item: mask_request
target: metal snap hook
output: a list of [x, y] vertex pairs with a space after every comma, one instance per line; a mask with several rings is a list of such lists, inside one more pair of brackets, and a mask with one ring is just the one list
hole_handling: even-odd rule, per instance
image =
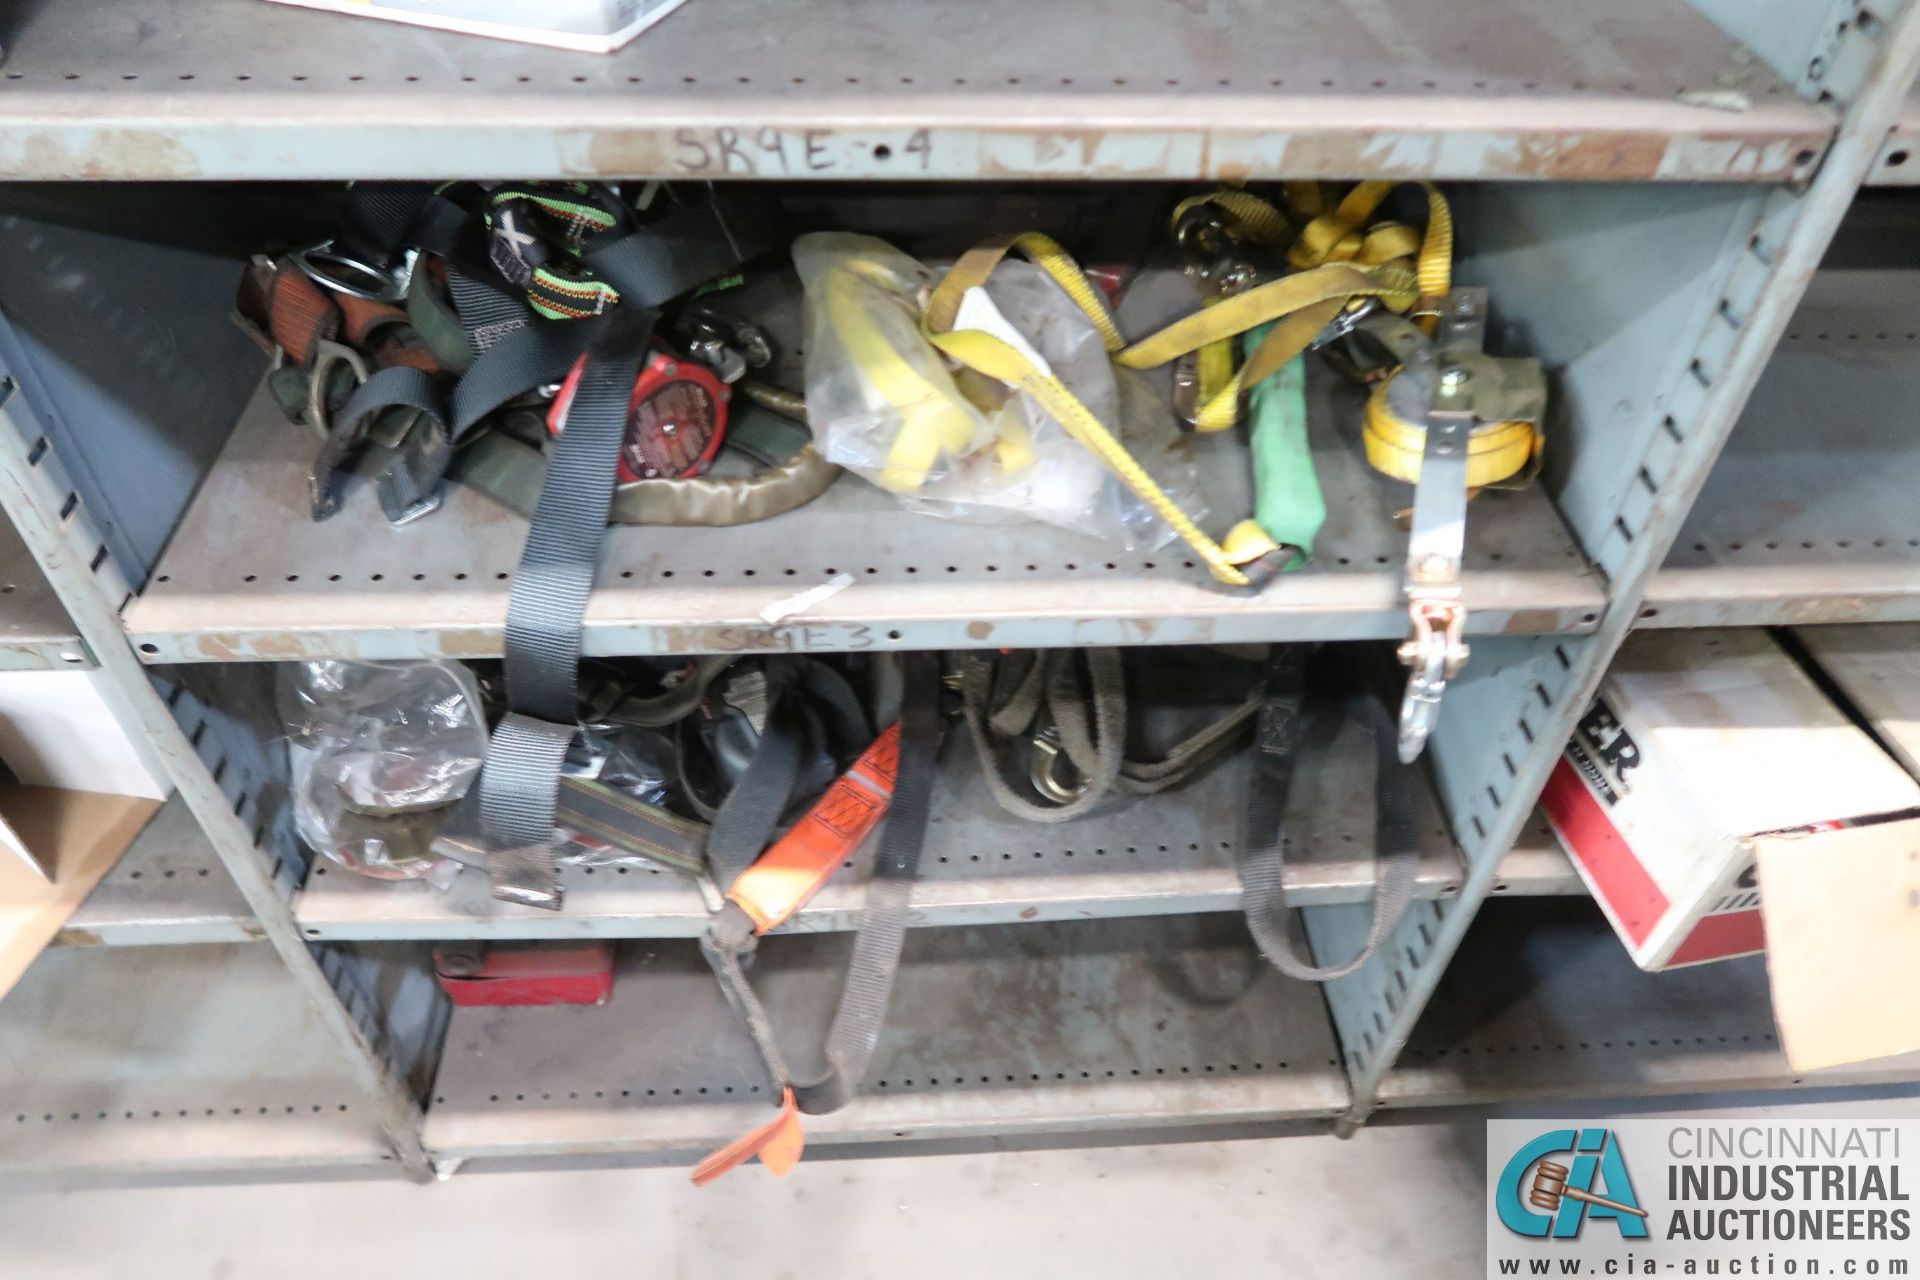
[[1073, 772], [1072, 763], [1066, 756], [1056, 727], [1049, 725], [1033, 734], [1029, 774], [1030, 782], [1039, 795], [1059, 805], [1072, 804], [1084, 795], [1088, 785], [1086, 779], [1080, 778], [1071, 786], [1057, 776], [1062, 767]]

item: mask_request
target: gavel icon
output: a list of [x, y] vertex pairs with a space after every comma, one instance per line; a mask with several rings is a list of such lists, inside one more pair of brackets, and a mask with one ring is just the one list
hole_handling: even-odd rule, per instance
[[1578, 1189], [1566, 1187], [1570, 1169], [1566, 1166], [1544, 1160], [1539, 1163], [1528, 1198], [1531, 1205], [1549, 1213], [1557, 1212], [1563, 1198], [1575, 1200], [1643, 1218], [1650, 1216], [1645, 1210]]

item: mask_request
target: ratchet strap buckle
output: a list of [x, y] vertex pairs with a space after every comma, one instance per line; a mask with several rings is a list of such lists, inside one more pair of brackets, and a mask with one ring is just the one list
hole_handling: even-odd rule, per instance
[[1413, 632], [1397, 651], [1400, 662], [1412, 668], [1399, 713], [1398, 745], [1401, 761], [1409, 763], [1420, 754], [1436, 722], [1447, 685], [1463, 668], [1471, 652], [1462, 637], [1466, 613], [1457, 600], [1415, 597], [1408, 606]]

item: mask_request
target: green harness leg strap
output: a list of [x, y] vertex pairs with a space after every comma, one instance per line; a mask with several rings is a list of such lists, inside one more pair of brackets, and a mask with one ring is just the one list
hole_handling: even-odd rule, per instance
[[[1311, 559], [1313, 545], [1326, 516], [1325, 500], [1317, 479], [1307, 429], [1305, 356], [1298, 356], [1253, 386], [1249, 394], [1250, 437], [1255, 489], [1254, 519], [1275, 542], [1300, 549], [1300, 554], [1287, 563], [1287, 570], [1299, 569]], [[1245, 337], [1249, 351], [1258, 347], [1270, 325], [1251, 330]]]

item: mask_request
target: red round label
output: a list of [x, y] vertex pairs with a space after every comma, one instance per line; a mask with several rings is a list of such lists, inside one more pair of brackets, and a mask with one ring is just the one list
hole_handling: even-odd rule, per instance
[[647, 391], [631, 405], [621, 454], [620, 477], [622, 481], [696, 476], [705, 471], [714, 453], [719, 422], [716, 401], [698, 381], [683, 378]]

